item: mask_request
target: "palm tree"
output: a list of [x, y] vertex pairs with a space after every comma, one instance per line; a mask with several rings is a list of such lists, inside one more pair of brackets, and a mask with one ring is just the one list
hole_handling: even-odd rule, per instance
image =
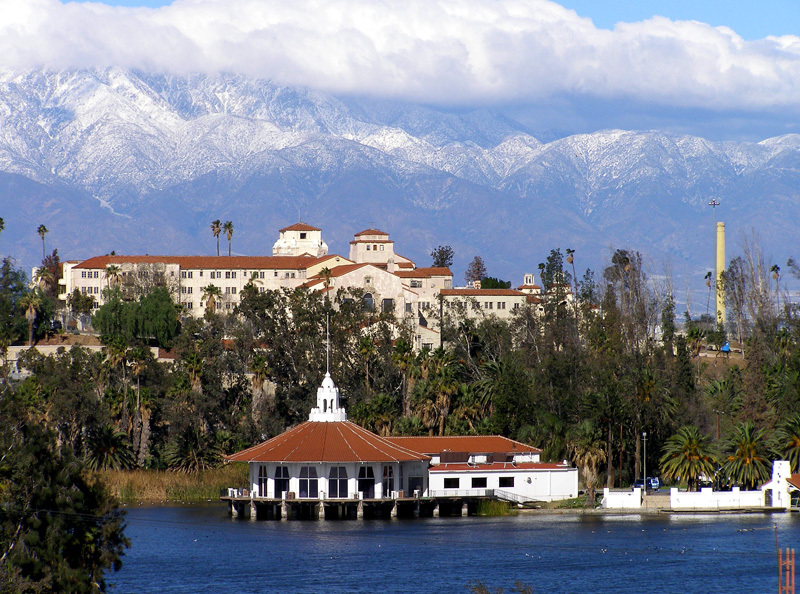
[[230, 221], [226, 221], [223, 226], [221, 230], [225, 232], [228, 242], [229, 246], [229, 256], [231, 256], [231, 241], [234, 230], [233, 223]]
[[89, 448], [87, 464], [90, 469], [97, 470], [114, 469], [112, 470], [128, 469], [133, 466], [133, 461], [130, 443], [125, 432], [116, 429], [110, 425], [105, 425], [91, 431], [89, 438]]
[[800, 471], [800, 413], [796, 413], [781, 425], [778, 432], [778, 440], [779, 446], [783, 454], [783, 459], [790, 461], [792, 472], [796, 472]]
[[105, 274], [107, 281], [107, 287], [111, 289], [112, 283], [115, 287], [117, 285], [121, 276], [122, 270], [120, 266], [112, 264], [107, 265], [105, 270]]
[[592, 421], [587, 419], [583, 421], [572, 431], [567, 443], [567, 450], [572, 460], [579, 468], [583, 478], [587, 493], [586, 502], [586, 507], [593, 507], [595, 503], [595, 487], [597, 482], [599, 466], [607, 460], [606, 445], [602, 438], [602, 432], [596, 428]]
[[219, 238], [221, 231], [221, 221], [217, 219], [212, 222], [210, 226], [213, 235], [216, 239], [217, 256], [219, 256]]
[[703, 342], [705, 338], [705, 331], [696, 325], [692, 324], [688, 329], [686, 336], [686, 341], [690, 348], [693, 357], [697, 357], [702, 347]]
[[728, 448], [731, 453], [727, 456], [723, 469], [725, 473], [732, 482], [747, 489], [753, 489], [759, 484], [770, 479], [771, 461], [773, 457], [773, 448], [766, 437], [763, 429], [757, 430], [753, 421], [745, 421], [736, 427], [728, 443]]
[[221, 297], [222, 293], [221, 289], [212, 284], [202, 288], [203, 299], [206, 303], [207, 311], [214, 314], [216, 307], [217, 299]]
[[19, 301], [20, 307], [24, 309], [25, 313], [25, 317], [28, 323], [29, 333], [29, 346], [33, 346], [33, 326], [38, 312], [42, 304], [41, 294], [36, 291], [31, 291], [23, 296]]
[[41, 237], [43, 244], [43, 261], [46, 256], [45, 241], [45, 235], [49, 232], [45, 225], [41, 224], [37, 229], [37, 234]]
[[667, 480], [671, 481], [677, 479], [686, 480], [689, 490], [696, 490], [698, 479], [702, 476], [714, 476], [717, 460], [712, 448], [708, 445], [706, 436], [700, 433], [699, 429], [693, 425], [688, 425], [680, 428], [676, 434], [668, 438], [663, 448], [660, 463], [661, 474]]

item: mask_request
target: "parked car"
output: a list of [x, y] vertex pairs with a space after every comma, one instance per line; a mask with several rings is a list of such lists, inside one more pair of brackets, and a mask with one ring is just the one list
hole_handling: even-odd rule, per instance
[[[661, 486], [659, 477], [647, 477], [647, 490], [658, 490]], [[644, 479], [636, 479], [633, 485], [633, 488], [644, 488], [645, 483]]]

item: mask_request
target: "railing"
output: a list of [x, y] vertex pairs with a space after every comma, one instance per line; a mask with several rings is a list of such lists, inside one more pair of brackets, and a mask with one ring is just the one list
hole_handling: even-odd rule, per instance
[[451, 489], [445, 490], [434, 490], [430, 491], [430, 497], [484, 497], [502, 500], [515, 503], [524, 503], [533, 500], [528, 497], [499, 489], [467, 489], [463, 490]]

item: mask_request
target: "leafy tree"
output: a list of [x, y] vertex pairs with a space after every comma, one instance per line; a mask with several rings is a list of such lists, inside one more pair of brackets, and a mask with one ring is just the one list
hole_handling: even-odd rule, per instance
[[430, 254], [433, 260], [432, 267], [449, 267], [453, 265], [454, 252], [451, 246], [447, 245], [445, 246], [439, 246], [433, 250]]
[[38, 314], [42, 306], [43, 300], [41, 294], [37, 289], [28, 293], [21, 298], [19, 305], [23, 312], [28, 325], [28, 344], [33, 347], [34, 329], [34, 325]]
[[133, 460], [131, 446], [126, 433], [108, 425], [95, 428], [91, 431], [89, 439], [87, 463], [88, 467], [94, 470], [100, 470], [111, 469], [116, 470], [133, 468]]
[[475, 256], [468, 266], [465, 273], [465, 280], [469, 285], [470, 283], [480, 281], [487, 276], [487, 270], [483, 259], [479, 256]]
[[23, 309], [19, 306], [21, 301], [28, 292], [25, 274], [13, 265], [11, 259], [7, 257], [0, 264], [0, 339], [9, 343], [19, 340], [23, 340], [27, 333], [28, 328]]
[[727, 445], [729, 453], [725, 458], [723, 470], [728, 478], [734, 483], [748, 489], [753, 489], [761, 483], [769, 479], [771, 472], [771, 461], [773, 457], [772, 445], [768, 440], [763, 429], [757, 429], [752, 421], [746, 421], [735, 427]]
[[779, 448], [783, 455], [784, 459], [790, 461], [792, 472], [796, 473], [800, 471], [800, 413], [796, 413], [782, 424], [778, 433], [778, 438]]
[[600, 464], [607, 460], [606, 444], [602, 441], [602, 431], [597, 428], [591, 420], [583, 420], [571, 433], [568, 438], [567, 447], [570, 456], [580, 469], [587, 491], [586, 506], [593, 507], [595, 502], [595, 491]]
[[169, 347], [180, 332], [180, 319], [178, 310], [168, 290], [164, 287], [159, 287], [140, 299], [139, 315], [137, 335], [143, 338], [154, 340], [157, 345], [163, 347]]
[[486, 276], [481, 279], [481, 289], [511, 289], [511, 281], [504, 281], [494, 277], [488, 277]]
[[676, 434], [667, 439], [662, 450], [662, 455], [660, 459], [660, 467], [663, 478], [668, 481], [679, 479], [687, 482], [689, 490], [696, 490], [699, 478], [703, 476], [713, 477], [716, 470], [716, 455], [708, 443], [707, 439], [696, 426], [687, 425], [680, 428]]
[[105, 571], [111, 568], [119, 570], [124, 549], [130, 544], [125, 537], [122, 513], [100, 484], [88, 481], [84, 466], [67, 445], [59, 446], [51, 434], [29, 420], [26, 412], [19, 407], [11, 390], [6, 389], [0, 394], [3, 422], [0, 428], [0, 449], [3, 453], [0, 471], [0, 556], [0, 590], [19, 592], [102, 592], [106, 590]]
[[81, 292], [78, 288], [75, 288], [72, 294], [67, 297], [67, 304], [73, 314], [80, 315], [88, 315], [95, 308], [96, 301], [93, 295], [85, 294]]

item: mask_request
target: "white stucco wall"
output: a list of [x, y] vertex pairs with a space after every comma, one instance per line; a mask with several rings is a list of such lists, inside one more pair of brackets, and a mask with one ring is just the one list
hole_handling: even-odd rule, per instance
[[603, 488], [603, 498], [601, 506], [608, 509], [636, 509], [641, 508], [642, 498], [642, 488], [636, 488], [631, 491], [613, 491], [608, 488]]
[[740, 491], [738, 487], [734, 487], [731, 491], [714, 491], [710, 488], [704, 488], [699, 492], [692, 492], [680, 491], [676, 488], [670, 489], [670, 505], [672, 509], [732, 509], [752, 507], [763, 507], [765, 503], [765, 493], [761, 491]]
[[[446, 495], [449, 491], [458, 496], [458, 491], [470, 491], [478, 489], [497, 489], [517, 495], [527, 500], [550, 501], [578, 497], [578, 472], [576, 468], [565, 467], [561, 469], [517, 469], [509, 468], [493, 470], [477, 468], [473, 470], [463, 471], [430, 471], [430, 495]], [[458, 479], [458, 488], [445, 488], [445, 479]], [[514, 478], [513, 487], [500, 486], [500, 478]], [[486, 487], [473, 487], [473, 479], [486, 478]], [[479, 493], [465, 493], [461, 495], [478, 495]]]

